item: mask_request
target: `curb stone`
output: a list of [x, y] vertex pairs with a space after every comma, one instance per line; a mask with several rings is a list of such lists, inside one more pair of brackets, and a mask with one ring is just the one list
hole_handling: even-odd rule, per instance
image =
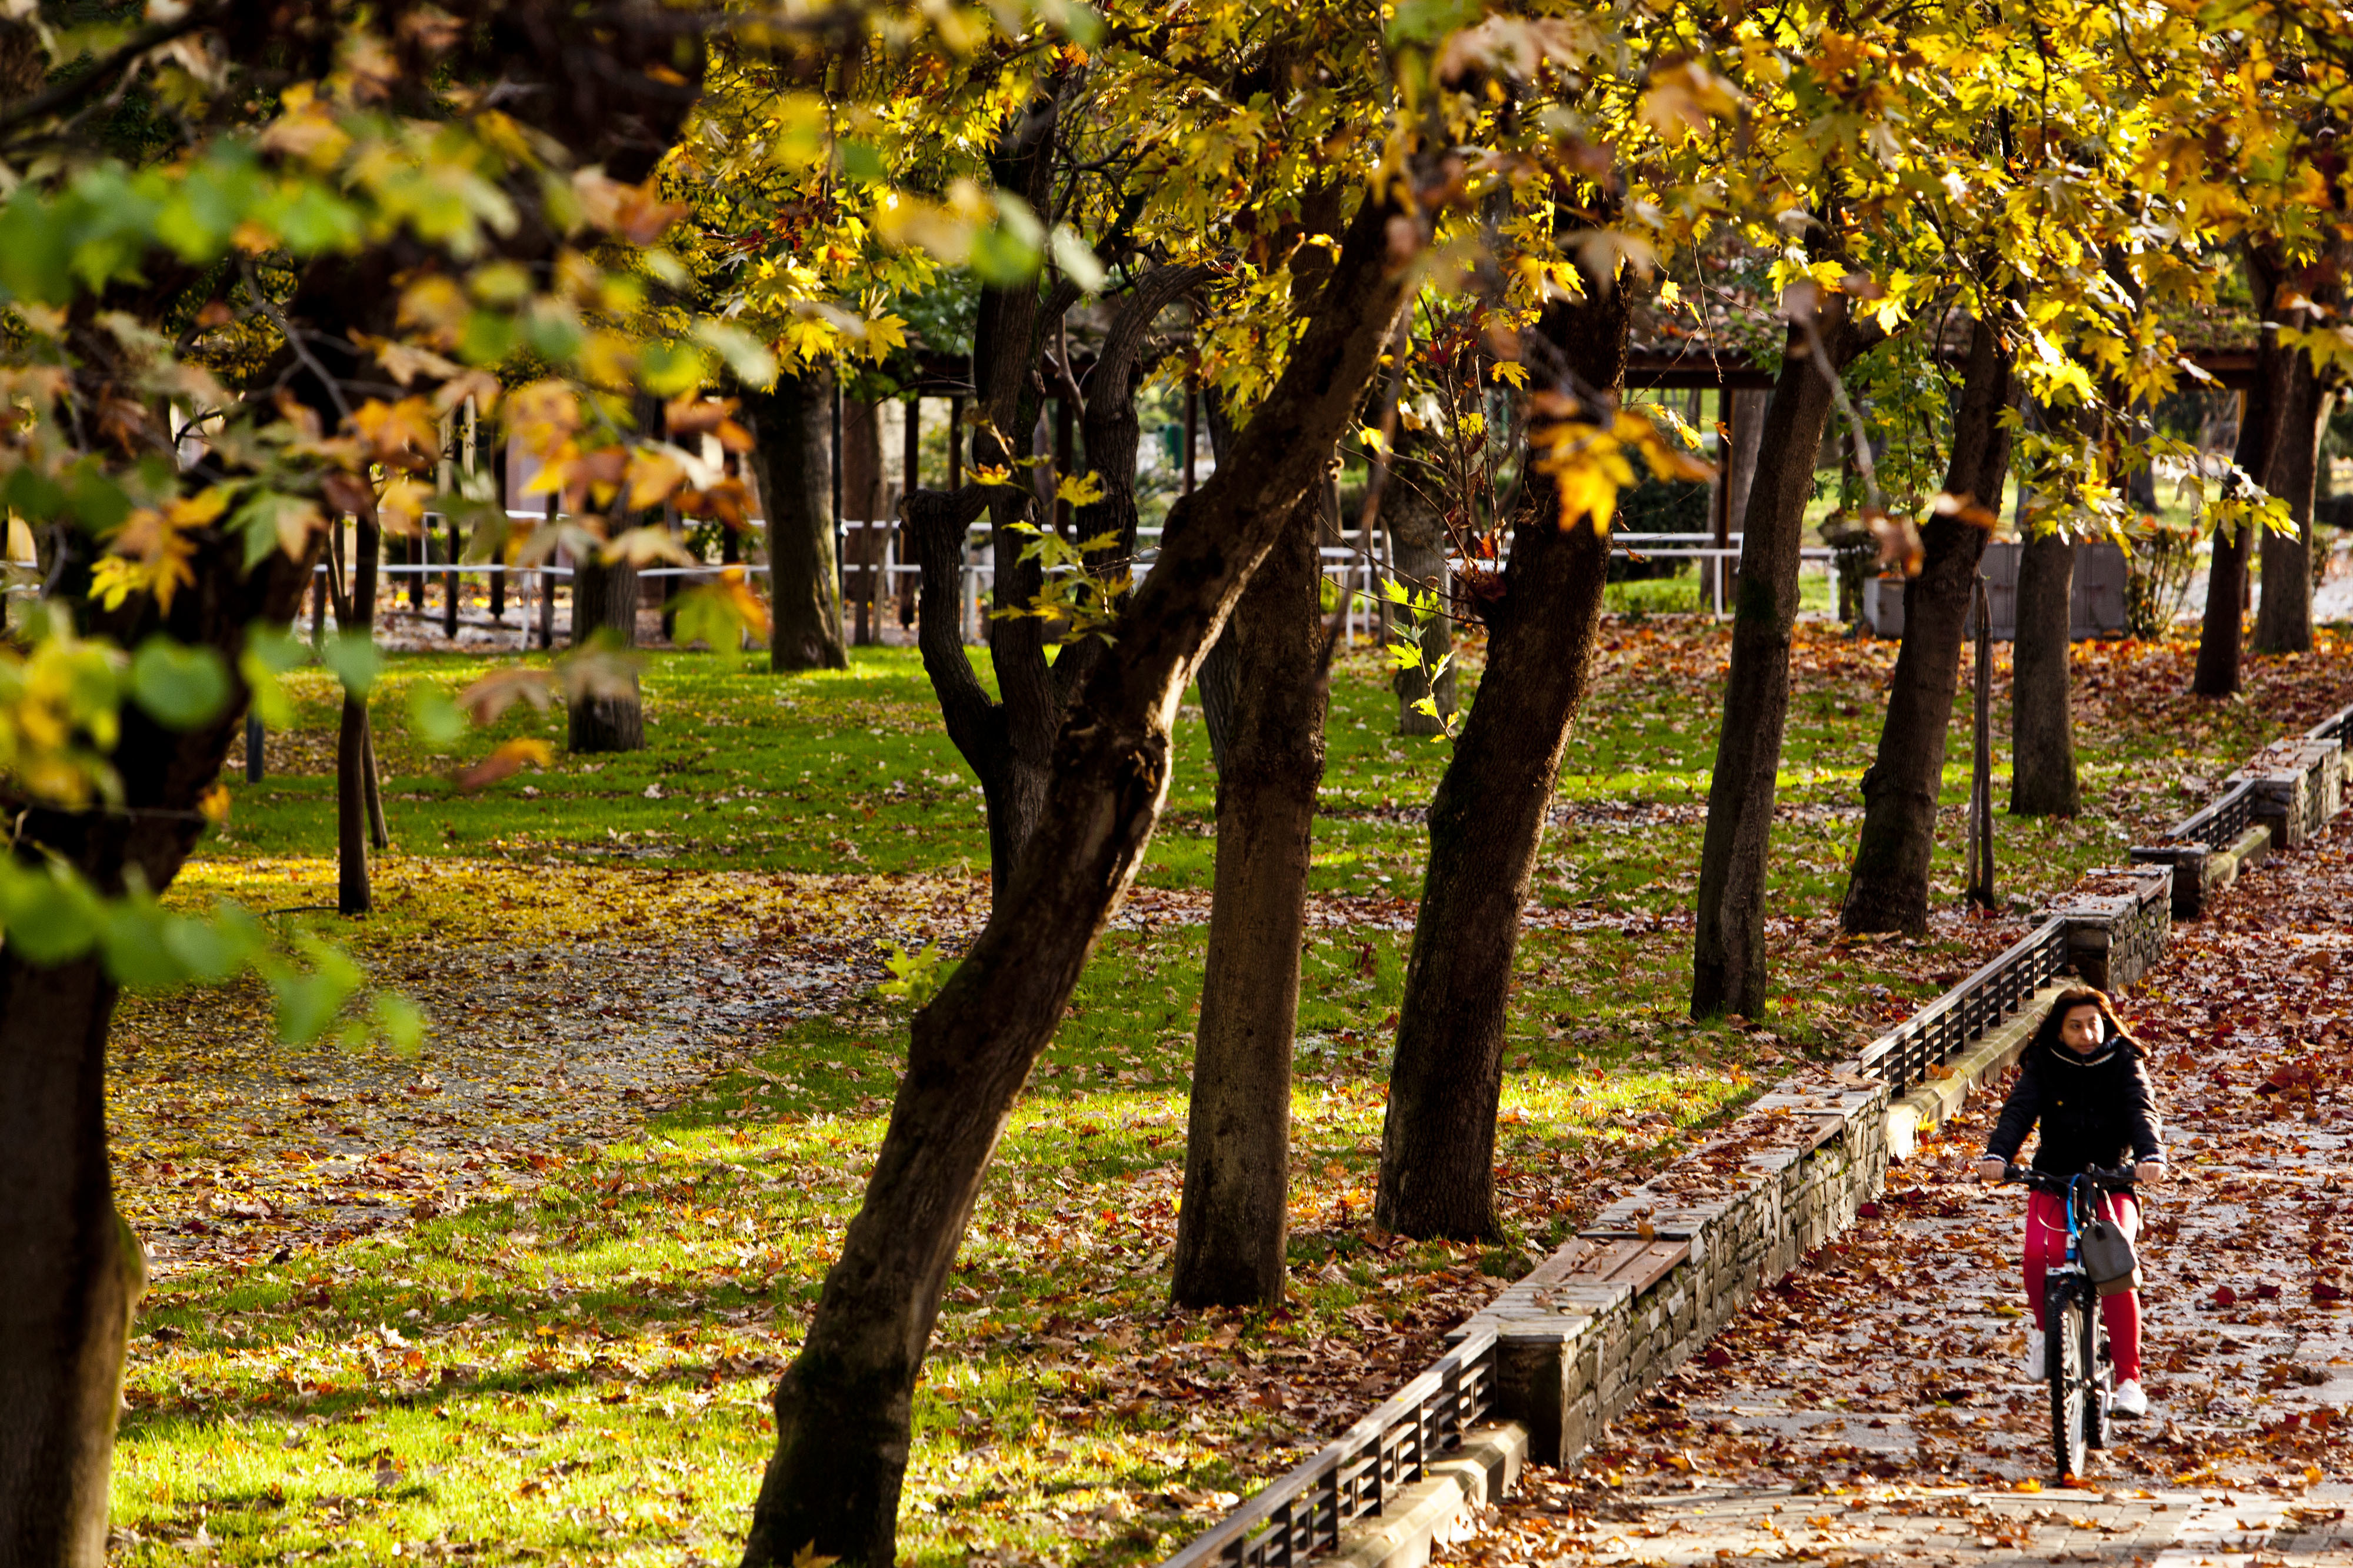
[[1424, 1568], [1435, 1545], [1449, 1543], [1469, 1532], [1477, 1513], [1512, 1489], [1528, 1455], [1528, 1433], [1519, 1423], [1509, 1422], [1468, 1432], [1460, 1447], [1429, 1466], [1427, 1478], [1385, 1500], [1383, 1511], [1343, 1531], [1339, 1550], [1330, 1560], [1335, 1568]]

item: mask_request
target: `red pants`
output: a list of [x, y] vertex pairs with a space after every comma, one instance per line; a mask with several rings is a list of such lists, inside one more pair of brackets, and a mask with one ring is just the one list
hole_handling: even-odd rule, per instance
[[[2037, 1191], [2031, 1193], [2023, 1241], [2023, 1273], [2028, 1300], [2037, 1328], [2044, 1330], [2044, 1289], [2046, 1270], [2064, 1263], [2068, 1243], [2064, 1201], [2056, 1194]], [[2100, 1299], [2116, 1384], [2138, 1380], [2141, 1373], [2141, 1326], [2137, 1291], [2122, 1291]], [[2139, 1205], [2133, 1194], [2097, 1193], [2099, 1211], [2132, 1238], [2138, 1235], [2141, 1217]]]

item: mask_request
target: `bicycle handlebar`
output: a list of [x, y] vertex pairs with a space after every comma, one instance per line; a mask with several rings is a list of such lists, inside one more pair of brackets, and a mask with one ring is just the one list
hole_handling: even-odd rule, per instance
[[2137, 1183], [2137, 1170], [2132, 1167], [2107, 1168], [2089, 1167], [2076, 1178], [2052, 1174], [2013, 1163], [2005, 1163], [2003, 1180], [2063, 1195], [2066, 1193], [2071, 1180], [2081, 1180], [2103, 1190], [2115, 1192], [2133, 1190]]

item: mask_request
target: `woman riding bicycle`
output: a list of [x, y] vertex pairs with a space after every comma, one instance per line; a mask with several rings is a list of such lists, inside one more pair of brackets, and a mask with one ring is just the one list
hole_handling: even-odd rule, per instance
[[[2121, 1166], [2129, 1153], [2139, 1183], [2161, 1182], [2165, 1172], [2160, 1123], [2142, 1049], [2120, 1026], [2104, 992], [2074, 987], [2058, 996], [2025, 1050], [2018, 1077], [1989, 1137], [1978, 1172], [1988, 1182], [2000, 1181], [2029, 1131], [2039, 1123], [2042, 1134], [2032, 1168], [2052, 1176], [2073, 1176], [2096, 1166]], [[2045, 1271], [2065, 1258], [2069, 1227], [2062, 1198], [2038, 1190], [2030, 1195], [2023, 1245], [2024, 1284], [2034, 1321], [2024, 1359], [2031, 1379], [2045, 1377], [2043, 1310]], [[2141, 1386], [2140, 1313], [2137, 1290], [2121, 1290], [2100, 1300], [2117, 1381], [2109, 1408], [2116, 1415], [2145, 1415], [2147, 1401]], [[2134, 1194], [2098, 1194], [2101, 1213], [2129, 1237], [2137, 1235], [2141, 1212]]]

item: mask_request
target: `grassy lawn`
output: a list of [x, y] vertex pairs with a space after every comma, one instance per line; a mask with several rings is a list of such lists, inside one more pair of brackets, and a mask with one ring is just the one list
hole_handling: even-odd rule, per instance
[[[837, 676], [774, 678], [754, 658], [659, 653], [648, 660], [649, 751], [590, 763], [561, 756], [562, 713], [512, 712], [491, 736], [545, 735], [559, 760], [470, 796], [448, 782], [461, 761], [421, 751], [403, 721], [406, 686], [463, 687], [489, 666], [444, 655], [396, 658], [376, 708], [395, 838], [371, 921], [289, 913], [421, 1001], [432, 1022], [421, 1057], [281, 1049], [251, 987], [129, 998], [118, 1033], [112, 1114], [126, 1209], [164, 1258], [137, 1329], [115, 1485], [116, 1562], [732, 1563], [770, 1436], [765, 1405], [860, 1192], [903, 1052], [906, 1011], [871, 992], [890, 943], [961, 942], [986, 910], [982, 819], [911, 652], [873, 650]], [[1185, 714], [1170, 809], [1131, 910], [1105, 938], [1015, 1117], [959, 1260], [919, 1400], [903, 1552], [916, 1563], [1151, 1562], [1435, 1355], [1444, 1329], [1797, 1057], [1840, 1054], [2018, 933], [2038, 900], [2188, 809], [2255, 744], [2337, 704], [2340, 639], [2306, 660], [2255, 661], [2247, 702], [2190, 703], [2182, 645], [2079, 647], [2077, 724], [2091, 809], [2071, 824], [1999, 823], [2008, 916], [1960, 920], [1956, 816], [1930, 937], [1847, 944], [1831, 929], [1893, 648], [1810, 626], [1802, 636], [1775, 847], [1777, 1009], [1752, 1029], [1683, 1019], [1689, 917], [1725, 634], [1699, 619], [1650, 612], [1607, 624], [1594, 701], [1572, 742], [1512, 1005], [1501, 1179], [1511, 1237], [1492, 1249], [1398, 1243], [1367, 1225], [1387, 1058], [1423, 850], [1418, 817], [1446, 748], [1394, 736], [1395, 704], [1368, 651], [1337, 668], [1295, 1087], [1291, 1300], [1274, 1313], [1176, 1313], [1166, 1307], [1211, 855], [1212, 783], [1196, 709]], [[332, 898], [332, 700], [323, 676], [296, 677], [301, 717], [187, 874], [173, 897], [295, 910]], [[1966, 729], [1957, 724], [1945, 795], [1956, 813], [1967, 785]]]

